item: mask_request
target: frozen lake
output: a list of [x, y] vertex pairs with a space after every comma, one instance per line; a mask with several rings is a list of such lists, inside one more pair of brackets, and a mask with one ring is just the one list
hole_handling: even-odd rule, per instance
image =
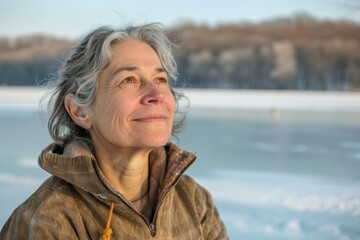
[[[351, 240], [360, 238], [360, 171], [360, 102], [358, 94], [327, 93], [323, 94], [315, 93], [228, 91], [186, 91], [193, 105], [189, 112], [187, 124], [176, 141], [184, 148], [196, 153], [198, 159], [188, 172], [211, 191], [232, 239], [304, 239], [329, 240], [334, 239]], [[2, 198], [0, 209], [0, 226], [4, 223], [14, 208], [26, 199], [49, 175], [37, 166], [37, 157], [41, 150], [49, 143], [44, 116], [38, 112], [37, 103], [42, 90], [0, 90], [0, 132], [3, 137], [0, 141], [0, 190]]]

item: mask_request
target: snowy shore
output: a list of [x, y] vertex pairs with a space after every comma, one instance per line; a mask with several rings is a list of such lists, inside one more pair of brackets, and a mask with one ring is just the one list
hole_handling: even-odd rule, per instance
[[[331, 92], [309, 91], [280, 91], [258, 90], [238, 90], [194, 89], [178, 89], [182, 92], [190, 99], [191, 108], [230, 108], [264, 110], [290, 110], [323, 111], [333, 111], [360, 112], [360, 92]], [[39, 108], [39, 102], [46, 92], [46, 89], [27, 87], [0, 87], [0, 109], [8, 109], [35, 110]]]

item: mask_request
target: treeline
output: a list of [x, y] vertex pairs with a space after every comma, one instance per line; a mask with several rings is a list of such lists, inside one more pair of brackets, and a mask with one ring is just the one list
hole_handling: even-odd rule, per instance
[[180, 71], [182, 78], [186, 80], [187, 86], [194, 87], [244, 88], [251, 89], [290, 89], [313, 90], [349, 90], [360, 89], [360, 25], [348, 22], [319, 21], [305, 14], [300, 14], [291, 18], [279, 19], [258, 24], [241, 24], [225, 25], [214, 28], [206, 26], [197, 26], [189, 24], [172, 30], [171, 37], [181, 43], [181, 50], [179, 55]]
[[14, 39], [4, 38], [0, 38], [0, 85], [13, 86], [35, 86], [46, 83], [50, 76], [56, 73], [59, 65], [74, 44], [74, 41], [56, 38], [51, 36], [37, 35], [32, 35], [30, 36], [25, 36]]
[[[278, 19], [257, 24], [245, 23], [223, 25], [215, 27], [188, 24], [167, 30], [169, 37], [179, 45], [177, 55], [180, 79], [178, 85], [182, 87], [265, 89], [333, 90], [360, 90], [360, 25], [351, 22], [341, 21], [320, 21], [303, 13], [290, 18]], [[40, 36], [33, 36], [14, 40], [0, 39], [0, 85], [34, 85], [48, 78], [50, 73], [54, 73], [63, 57], [75, 42]]]

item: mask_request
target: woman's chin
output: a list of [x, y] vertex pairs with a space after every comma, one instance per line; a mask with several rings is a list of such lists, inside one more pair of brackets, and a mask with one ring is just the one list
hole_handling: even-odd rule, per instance
[[165, 146], [169, 141], [169, 137], [165, 138], [159, 138], [143, 139], [141, 146], [142, 144], [146, 149], [146, 147], [149, 148], [155, 148]]

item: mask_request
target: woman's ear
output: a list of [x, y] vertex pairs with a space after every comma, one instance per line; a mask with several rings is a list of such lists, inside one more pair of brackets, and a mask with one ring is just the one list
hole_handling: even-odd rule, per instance
[[86, 110], [82, 107], [76, 104], [76, 103], [74, 100], [74, 96], [73, 94], [69, 94], [65, 97], [64, 102], [64, 104], [67, 111], [70, 116], [75, 123], [83, 128], [88, 130], [91, 126], [91, 121], [88, 115], [87, 114]]

